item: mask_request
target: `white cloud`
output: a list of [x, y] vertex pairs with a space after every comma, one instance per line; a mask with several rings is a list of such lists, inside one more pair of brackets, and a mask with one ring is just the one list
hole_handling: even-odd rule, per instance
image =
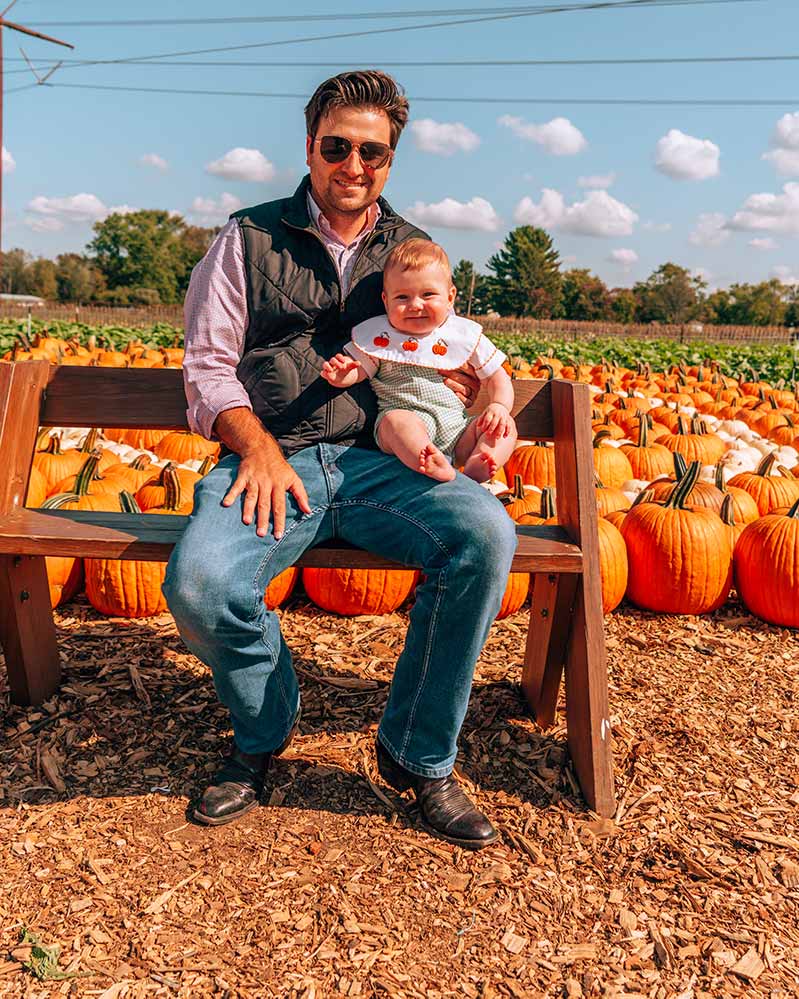
[[615, 199], [604, 191], [590, 191], [584, 201], [579, 201], [567, 206], [559, 191], [544, 188], [538, 205], [526, 196], [517, 204], [513, 219], [520, 224], [528, 224], [548, 229], [556, 229], [581, 235], [601, 237], [617, 237], [630, 235], [639, 217], [630, 207]]
[[778, 121], [771, 138], [772, 150], [764, 154], [762, 158], [773, 163], [778, 173], [787, 176], [799, 176], [799, 112], [791, 114], [787, 113]]
[[249, 182], [267, 183], [275, 179], [276, 173], [275, 166], [258, 150], [239, 147], [230, 150], [220, 159], [207, 164], [206, 169], [208, 173], [228, 179]]
[[16, 169], [16, 162], [10, 152], [3, 145], [2, 150], [2, 174], [10, 174]]
[[587, 147], [587, 141], [581, 132], [567, 118], [557, 117], [542, 125], [526, 123], [519, 117], [504, 114], [497, 120], [500, 125], [510, 128], [518, 137], [538, 143], [554, 156], [576, 155]]
[[243, 203], [235, 196], [225, 191], [217, 201], [212, 198], [195, 197], [191, 205], [191, 214], [200, 222], [209, 225], [221, 224], [227, 221], [228, 216], [242, 207]]
[[139, 208], [124, 204], [117, 206], [113, 206], [108, 210], [108, 214], [127, 215], [140, 211]]
[[787, 265], [777, 265], [772, 270], [772, 276], [776, 278], [786, 285], [799, 285], [799, 274], [795, 273], [792, 268]]
[[596, 175], [582, 176], [578, 178], [578, 186], [582, 188], [599, 189], [607, 189], [615, 183], [617, 175], [614, 171], [604, 175]]
[[749, 241], [748, 245], [755, 249], [763, 251], [768, 251], [777, 249], [778, 245], [775, 240], [770, 237], [764, 238], [755, 238]]
[[35, 232], [56, 232], [64, 229], [64, 223], [59, 219], [53, 216], [47, 216], [31, 217], [29, 216], [24, 219], [26, 225]]
[[655, 154], [655, 165], [658, 170], [674, 179], [683, 180], [703, 180], [719, 175], [720, 148], [709, 140], [704, 140], [689, 136], [677, 129], [672, 129], [658, 141]]
[[673, 226], [669, 223], [657, 223], [653, 221], [647, 221], [642, 224], [642, 229], [649, 231], [660, 233], [664, 233], [670, 231]]
[[790, 182], [783, 185], [783, 194], [761, 193], [751, 195], [745, 202], [741, 210], [736, 212], [729, 224], [730, 228], [748, 231], [764, 231], [791, 234], [799, 234], [799, 182]]
[[612, 251], [609, 257], [610, 261], [620, 265], [626, 270], [630, 270], [634, 264], [638, 262], [639, 258], [638, 254], [632, 249], [624, 248], [620, 248]]
[[106, 217], [108, 210], [101, 200], [92, 194], [83, 193], [61, 198], [51, 198], [44, 196], [38, 196], [28, 203], [27, 209], [38, 215], [56, 217], [65, 222], [79, 222], [94, 221]]
[[168, 162], [163, 158], [157, 154], [153, 153], [149, 153], [140, 157], [139, 162], [142, 165], [152, 167], [162, 172], [167, 170], [169, 166]]
[[480, 197], [475, 197], [465, 203], [447, 197], [438, 203], [426, 204], [418, 200], [406, 213], [420, 224], [436, 227], [471, 230], [494, 231], [499, 228], [500, 220], [490, 202]]
[[471, 152], [479, 146], [480, 140], [479, 136], [461, 122], [448, 123], [438, 122], [430, 118], [425, 118], [411, 122], [410, 127], [416, 147], [425, 152], [445, 156], [450, 156], [457, 152]]
[[698, 218], [696, 226], [689, 236], [689, 242], [693, 245], [707, 247], [715, 247], [720, 245], [728, 239], [730, 234], [727, 225], [726, 216], [721, 213], [702, 213]]

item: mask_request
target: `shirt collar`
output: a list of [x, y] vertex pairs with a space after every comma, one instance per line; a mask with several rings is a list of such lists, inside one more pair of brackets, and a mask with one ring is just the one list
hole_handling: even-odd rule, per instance
[[350, 244], [345, 244], [341, 237], [333, 228], [315, 200], [309, 187], [307, 194], [308, 209], [313, 223], [320, 232], [328, 239], [336, 242], [343, 246], [355, 244], [368, 233], [373, 230], [382, 213], [379, 205], [375, 202], [368, 208], [366, 220], [362, 229]]

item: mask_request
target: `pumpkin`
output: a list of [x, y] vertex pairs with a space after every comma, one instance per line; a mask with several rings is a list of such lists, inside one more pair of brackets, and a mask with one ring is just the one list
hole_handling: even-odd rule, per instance
[[45, 560], [48, 579], [51, 607], [55, 607], [70, 600], [79, 592], [83, 585], [83, 560], [79, 558], [74, 558], [62, 556], [46, 556]]
[[[84, 559], [87, 598], [98, 612], [116, 617], [135, 618], [146, 617], [164, 613], [168, 607], [161, 591], [166, 571], [166, 562], [113, 559]], [[120, 508], [127, 513], [142, 513], [130, 492], [124, 491], [119, 494]]]
[[627, 511], [630, 507], [630, 502], [626, 495], [619, 489], [605, 486], [602, 481], [595, 472], [594, 478], [595, 494], [598, 515], [601, 519], [608, 514], [618, 510], [622, 510]]
[[151, 450], [169, 434], [168, 430], [145, 428], [130, 428], [128, 429], [107, 429], [103, 432], [110, 439], [140, 450]]
[[530, 573], [511, 572], [509, 576], [502, 602], [496, 619], [500, 620], [515, 613], [523, 606], [529, 590], [530, 582]]
[[663, 613], [699, 614], [714, 610], [725, 601], [729, 593], [732, 575], [732, 553], [727, 528], [715, 512], [705, 509], [687, 509], [686, 504], [700, 471], [698, 463], [693, 463], [663, 505], [647, 502], [636, 504], [626, 515], [621, 528], [628, 554], [629, 576], [626, 596], [639, 607]]
[[265, 589], [264, 600], [267, 609], [273, 610], [285, 602], [293, 590], [299, 577], [300, 571], [299, 567], [291, 566], [274, 577]]
[[723, 463], [719, 462], [716, 466], [715, 477], [715, 485], [725, 499], [729, 496], [731, 501], [731, 513], [736, 523], [742, 526], [755, 521], [760, 516], [756, 501], [747, 491], [736, 486], [732, 486], [725, 482], [723, 472]]
[[99, 450], [86, 457], [77, 473], [66, 477], [54, 486], [51, 491], [51, 495], [57, 495], [63, 493], [76, 493], [80, 495], [97, 495], [101, 494], [118, 495], [123, 486], [122, 482], [117, 478], [103, 474], [99, 467], [102, 457]]
[[157, 476], [159, 471], [147, 454], [141, 454], [129, 463], [119, 462], [109, 466], [105, 469], [105, 473], [119, 482], [121, 487], [133, 493], [146, 483]]
[[50, 437], [44, 450], [37, 451], [33, 458], [33, 465], [44, 475], [47, 485], [48, 492], [52, 491], [53, 487], [70, 475], [75, 475], [84, 463], [85, 455], [73, 448], [61, 451], [61, 433], [56, 433]]
[[555, 485], [555, 471], [554, 448], [550, 447], [544, 442], [537, 442], [532, 444], [519, 446], [515, 449], [506, 463], [505, 470], [507, 478], [512, 482], [517, 474], [521, 475], [523, 483], [541, 488]]
[[753, 472], [742, 472], [732, 477], [727, 486], [740, 488], [750, 494], [757, 504], [759, 515], [763, 517], [779, 507], [790, 506], [799, 496], [799, 481], [786, 469], [779, 465], [777, 476], [771, 473], [776, 460], [776, 456], [772, 453], [764, 456]]
[[694, 425], [693, 431], [689, 430], [688, 426], [682, 418], [678, 418], [677, 433], [665, 435], [659, 438], [659, 443], [673, 452], [679, 452], [684, 456], [687, 462], [698, 461], [703, 465], [708, 464], [714, 464], [721, 456], [717, 446], [721, 444], [721, 454], [725, 449], [723, 443], [718, 437], [714, 439], [719, 443], [713, 444], [713, 436], [706, 433], [700, 433], [698, 425]]
[[661, 444], [649, 438], [650, 431], [649, 422], [646, 415], [642, 414], [639, 419], [638, 444], [622, 444], [620, 449], [627, 458], [632, 470], [631, 479], [645, 480], [650, 482], [662, 475], [669, 475], [672, 468], [672, 452]]
[[178, 472], [173, 463], [169, 462], [163, 467], [159, 476], [150, 480], [140, 487], [136, 494], [136, 500], [141, 510], [161, 513], [166, 512], [185, 515], [191, 513], [193, 508], [193, 490], [189, 494], [182, 484]]
[[189, 431], [174, 431], [169, 433], [155, 445], [154, 450], [159, 457], [181, 464], [191, 460], [202, 459], [209, 455], [218, 456], [220, 448], [219, 444]]
[[608, 614], [618, 606], [626, 591], [628, 579], [628, 566], [627, 549], [623, 538], [618, 528], [605, 519], [598, 520], [599, 558], [601, 581], [603, 614]]
[[416, 570], [392, 569], [313, 568], [307, 566], [303, 571], [303, 585], [310, 599], [321, 608], [343, 615], [382, 614], [393, 612], [408, 598], [420, 574]]
[[734, 551], [736, 587], [743, 602], [750, 612], [770, 623], [785, 627], [799, 628], [799, 499], [786, 514], [769, 514], [746, 526], [741, 534]]
[[594, 468], [600, 479], [610, 488], [617, 488], [634, 477], [631, 465], [627, 457], [621, 449], [605, 443], [610, 437], [603, 429], [594, 436], [592, 452]]
[[499, 497], [508, 515], [514, 520], [528, 513], [534, 512], [540, 508], [540, 491], [533, 488], [525, 489], [521, 475], [517, 473], [513, 478], [513, 488]]
[[546, 486], [541, 492], [539, 499], [539, 507], [538, 512], [524, 514], [517, 518], [517, 524], [524, 525], [557, 524], [557, 519], [555, 500], [555, 489]]
[[25, 506], [32, 508], [40, 507], [47, 497], [47, 481], [43, 473], [33, 464], [30, 470], [27, 493], [26, 492]]

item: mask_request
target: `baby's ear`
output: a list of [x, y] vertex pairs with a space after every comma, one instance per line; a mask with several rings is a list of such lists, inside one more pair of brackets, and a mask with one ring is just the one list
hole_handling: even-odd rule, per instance
[[387, 307], [388, 302], [386, 293], [387, 292], [383, 291], [381, 293], [381, 297], [384, 304]]

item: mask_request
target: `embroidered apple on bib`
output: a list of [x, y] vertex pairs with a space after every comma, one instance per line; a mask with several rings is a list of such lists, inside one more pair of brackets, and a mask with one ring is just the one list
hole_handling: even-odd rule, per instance
[[375, 346], [382, 348], [388, 346], [390, 341], [388, 336], [385, 332], [381, 332], [374, 338], [373, 342]]
[[446, 343], [443, 339], [439, 339], [432, 347], [432, 352], [437, 355], [442, 356], [446, 354], [448, 349]]
[[412, 352], [417, 350], [418, 346], [418, 341], [415, 337], [410, 337], [402, 343], [402, 350]]

